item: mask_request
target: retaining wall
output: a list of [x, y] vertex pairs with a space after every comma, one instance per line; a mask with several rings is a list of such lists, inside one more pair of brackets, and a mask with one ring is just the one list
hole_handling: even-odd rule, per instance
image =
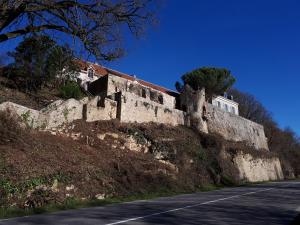
[[70, 123], [76, 120], [84, 119], [89, 122], [93, 121], [104, 120], [116, 119], [117, 103], [111, 99], [103, 98], [102, 100], [96, 97], [92, 99], [85, 98], [79, 101], [74, 99], [69, 99], [65, 101], [61, 100], [56, 101], [39, 111], [35, 110], [10, 102], [5, 102], [0, 105], [0, 111], [4, 111], [8, 110], [12, 113], [20, 117], [22, 122], [28, 126], [33, 128], [44, 129], [54, 129], [59, 127], [65, 124]]
[[151, 122], [167, 124], [174, 125], [174, 126], [179, 125], [185, 125], [185, 112], [175, 109], [170, 109], [161, 104], [157, 103], [145, 98], [136, 96], [135, 94], [129, 93], [124, 93], [121, 98], [121, 113], [120, 111], [121, 119], [120, 117], [121, 122], [131, 122], [144, 123]]
[[239, 142], [243, 141], [257, 149], [268, 149], [268, 145], [263, 126], [239, 116], [232, 113], [226, 112], [208, 103], [206, 106], [207, 125], [209, 133], [215, 133], [220, 135], [226, 139], [226, 140], [230, 140], [234, 141]]
[[240, 180], [245, 180], [249, 182], [259, 182], [263, 181], [280, 180], [284, 179], [283, 170], [282, 172], [281, 164], [278, 158], [274, 157], [270, 158], [254, 158], [249, 154], [239, 154], [233, 159], [235, 164], [239, 171]]

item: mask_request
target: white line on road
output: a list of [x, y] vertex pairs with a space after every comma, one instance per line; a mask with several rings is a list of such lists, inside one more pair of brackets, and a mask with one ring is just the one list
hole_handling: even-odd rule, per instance
[[243, 196], [250, 195], [261, 192], [265, 192], [277, 188], [275, 187], [273, 188], [264, 189], [262, 190], [253, 192], [249, 192], [244, 194], [236, 195], [229, 197], [223, 198], [205, 202], [192, 205], [190, 205], [183, 207], [170, 210], [160, 212], [151, 214], [144, 216], [132, 218], [124, 220], [106, 224], [104, 225], [112, 225], [121, 224], [125, 223], [142, 219], [159, 215], [168, 213], [182, 210], [195, 207], [202, 205], [206, 205], [209, 204], [226, 200], [236, 198]]

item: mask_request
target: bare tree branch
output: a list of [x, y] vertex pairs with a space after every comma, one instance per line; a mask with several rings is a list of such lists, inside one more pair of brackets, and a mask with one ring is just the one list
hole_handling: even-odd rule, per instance
[[39, 32], [45, 30], [51, 30], [51, 29], [63, 32], [69, 32], [67, 28], [63, 26], [49, 25], [40, 25], [42, 26], [37, 26], [31, 27], [33, 26], [28, 26], [23, 29], [16, 30], [11, 32], [6, 32], [8, 33], [2, 34], [0, 36], [0, 42], [2, 42], [12, 38], [18, 37], [18, 36], [26, 34], [32, 32]]
[[155, 4], [155, 0], [61, 0], [0, 0], [0, 43], [26, 34], [49, 30], [56, 34], [56, 32], [63, 32], [74, 37], [78, 38], [88, 51], [99, 59], [110, 60], [119, 57], [122, 51], [120, 46], [121, 38], [120, 34], [124, 31], [124, 27], [128, 28], [132, 34], [136, 36], [141, 34], [146, 26], [153, 17], [153, 9], [152, 4]]

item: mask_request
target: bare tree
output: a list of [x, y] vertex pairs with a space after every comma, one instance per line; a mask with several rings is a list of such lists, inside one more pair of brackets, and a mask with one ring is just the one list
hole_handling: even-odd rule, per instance
[[60, 32], [70, 35], [81, 41], [85, 49], [95, 56], [100, 60], [111, 60], [121, 56], [123, 51], [120, 44], [121, 34], [125, 32], [125, 27], [129, 28], [130, 32], [134, 35], [139, 35], [143, 32], [145, 27], [153, 19], [155, 0], [60, 0], [0, 0], [0, 43], [20, 36], [36, 32], [48, 31], [52, 31], [54, 35], [59, 35]]
[[241, 116], [248, 119], [258, 123], [264, 124], [269, 123], [273, 123], [273, 121], [272, 117], [270, 113], [253, 95], [239, 91], [239, 90], [233, 88], [228, 91], [228, 94], [233, 96], [235, 100], [235, 101], [239, 103], [239, 111]]
[[289, 128], [282, 130], [278, 125], [273, 119], [271, 115], [267, 109], [252, 95], [247, 93], [242, 92], [236, 89], [230, 89], [227, 94], [233, 95], [235, 99], [239, 104], [240, 115], [246, 118], [264, 125], [265, 131], [268, 141], [270, 151], [275, 152], [279, 157], [281, 161], [282, 166], [285, 177], [292, 177], [292, 174], [300, 175], [300, 145], [299, 138], [294, 131]]
[[2, 68], [4, 64], [4, 55], [0, 54], [0, 68], [1, 70], [1, 66]]

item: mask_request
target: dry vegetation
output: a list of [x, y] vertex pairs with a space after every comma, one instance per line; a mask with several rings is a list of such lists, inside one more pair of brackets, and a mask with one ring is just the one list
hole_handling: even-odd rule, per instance
[[[20, 127], [15, 119], [7, 112], [1, 112], [0, 117], [0, 166], [0, 190], [1, 196], [0, 205], [5, 208], [13, 206], [19, 208], [36, 208], [51, 204], [62, 204], [70, 199], [83, 200], [101, 198], [100, 196], [107, 198], [152, 193], [171, 192], [175, 193], [195, 191], [207, 185], [230, 185], [236, 183], [238, 174], [233, 164], [229, 161], [222, 160], [219, 153], [223, 150], [229, 150], [233, 153], [244, 147], [243, 143], [234, 143], [224, 142], [221, 138], [209, 135], [203, 135], [185, 127], [171, 127], [163, 125], [151, 124], [138, 125], [120, 124], [116, 121], [87, 123], [79, 120], [66, 128], [63, 133], [54, 135], [47, 132], [40, 132]], [[118, 137], [126, 135], [132, 136], [139, 144], [151, 143], [148, 153], [132, 151], [124, 147], [124, 139]], [[67, 137], [68, 133], [81, 133], [77, 141]], [[115, 133], [117, 137], [107, 135], [103, 140], [98, 138], [98, 134], [106, 133]], [[167, 161], [167, 164], [157, 160], [158, 156], [162, 160]]]
[[6, 78], [0, 74], [0, 104], [5, 101], [8, 101], [16, 103], [33, 109], [39, 110], [43, 108], [52, 102], [57, 100], [60, 99], [59, 96], [59, 91], [56, 89], [42, 88], [44, 89], [37, 91], [39, 92], [30, 92], [26, 93], [17, 89], [17, 88], [12, 80]]

